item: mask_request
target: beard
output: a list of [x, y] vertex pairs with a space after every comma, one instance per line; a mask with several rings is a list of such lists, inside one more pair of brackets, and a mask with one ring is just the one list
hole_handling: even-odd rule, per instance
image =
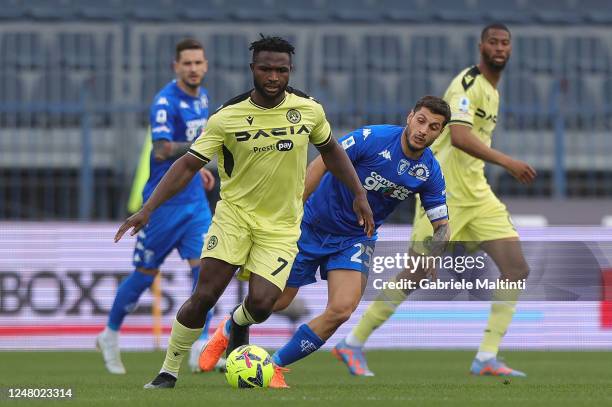
[[411, 144], [410, 140], [410, 136], [408, 132], [405, 137], [406, 137], [406, 141], [408, 149], [412, 152], [415, 153], [421, 152], [422, 151], [430, 145], [431, 143], [426, 145], [422, 148], [417, 147]]
[[201, 80], [194, 82], [192, 82], [188, 77], [181, 80], [185, 85], [187, 87], [193, 90], [195, 90], [201, 85], [202, 81], [203, 80]]
[[280, 90], [275, 94], [273, 95], [269, 95], [263, 86], [258, 83], [254, 77], [253, 81], [254, 87], [257, 92], [266, 98], [273, 99], [284, 93], [288, 85], [288, 83], [278, 89]]
[[196, 89], [200, 86], [201, 82], [201, 81], [196, 82], [198, 83], [185, 82], [186, 86], [190, 88], [191, 89], [195, 90]]
[[488, 55], [483, 53], [482, 56], [483, 60], [489, 69], [490, 68], [492, 71], [499, 72], [503, 71], [509, 59], [510, 58], [506, 58], [506, 59], [503, 63], [499, 63], [494, 61], [493, 58]]

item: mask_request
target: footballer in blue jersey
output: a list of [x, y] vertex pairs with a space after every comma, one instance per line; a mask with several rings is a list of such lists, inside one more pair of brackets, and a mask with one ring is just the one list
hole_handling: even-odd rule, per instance
[[[324, 312], [299, 328], [289, 341], [271, 357], [275, 366], [284, 367], [306, 356], [321, 347], [342, 324], [348, 320], [360, 301], [368, 275], [369, 265], [377, 236], [367, 237], [352, 210], [352, 193], [327, 170], [320, 156], [310, 164], [307, 172], [304, 196], [306, 200], [302, 225], [302, 233], [298, 243], [298, 253], [282, 296], [275, 305], [275, 312], [288, 306], [302, 286], [316, 282], [315, 274], [318, 268], [321, 278], [328, 280], [328, 303]], [[440, 166], [428, 146], [434, 142], [450, 119], [450, 107], [439, 97], [425, 96], [419, 100], [408, 116], [406, 126], [382, 125], [367, 126], [352, 132], [341, 139], [341, 143], [352, 162], [363, 186], [367, 191], [367, 198], [373, 213], [376, 229], [380, 226], [394, 209], [411, 195], [418, 194], [431, 223], [441, 240], [448, 241], [449, 235], [444, 178]]]
[[[181, 258], [189, 261], [195, 285], [199, 274], [200, 255], [203, 244], [203, 238], [211, 222], [212, 215], [204, 189], [211, 190], [214, 186], [214, 175], [204, 168], [185, 188], [153, 212], [147, 225], [139, 232], [133, 256], [134, 271], [119, 285], [106, 328], [97, 338], [97, 345], [101, 349], [108, 372], [116, 374], [125, 374], [125, 368], [121, 362], [118, 344], [118, 332], [126, 315], [136, 307], [139, 297], [152, 283], [161, 265], [173, 249], [177, 249]], [[176, 79], [164, 86], [154, 99], [150, 111], [150, 123], [153, 149], [150, 158], [150, 175], [143, 191], [143, 201], [147, 200], [163, 176], [175, 161], [185, 153], [206, 123], [209, 115], [207, 91], [200, 86], [207, 70], [207, 62], [202, 44], [192, 39], [185, 39], [177, 44], [174, 65]], [[195, 367], [203, 342], [194, 344], [199, 347], [194, 353]]]

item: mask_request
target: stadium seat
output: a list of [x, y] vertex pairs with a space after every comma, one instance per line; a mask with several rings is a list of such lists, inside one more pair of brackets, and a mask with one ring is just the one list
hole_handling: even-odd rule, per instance
[[329, 18], [328, 10], [322, 0], [316, 0], [306, 3], [302, 0], [285, 0], [282, 2], [283, 6], [281, 12], [283, 17], [291, 21], [316, 22], [326, 22]]
[[457, 64], [450, 46], [448, 37], [443, 35], [415, 35], [411, 37], [409, 58], [410, 60], [410, 69], [413, 70], [429, 72], [452, 72], [457, 70]]
[[25, 112], [17, 110], [20, 105], [26, 101], [26, 94], [24, 84], [22, 80], [17, 74], [11, 73], [0, 72], [0, 95], [2, 95], [0, 103], [0, 127], [17, 127], [30, 124], [24, 119], [29, 115]]
[[400, 37], [395, 35], [366, 35], [363, 41], [363, 50], [361, 53], [366, 62], [366, 70], [372, 72], [372, 74], [382, 72], [400, 72], [408, 60], [403, 54], [403, 49]]
[[4, 32], [1, 37], [0, 56], [3, 67], [11, 69], [40, 69], [46, 60], [40, 56], [43, 54], [43, 42], [40, 32]]
[[357, 92], [358, 99], [357, 114], [363, 118], [364, 124], [371, 124], [394, 123], [396, 116], [395, 108], [392, 98], [388, 97], [390, 92], [388, 88], [391, 85], [387, 79], [382, 80], [380, 76], [365, 75], [357, 78], [358, 87]]
[[326, 71], [349, 71], [355, 68], [356, 56], [355, 51], [347, 36], [343, 35], [330, 34], [322, 36], [322, 55], [320, 56], [323, 70]]
[[596, 112], [597, 102], [587, 82], [580, 76], [565, 76], [557, 84], [553, 83], [551, 90], [551, 98], [555, 95], [555, 85], [560, 87], [559, 98], [559, 104], [561, 111], [564, 115], [566, 128], [573, 130], [592, 130], [595, 126]]
[[117, 116], [112, 109], [114, 107], [113, 102], [116, 102], [114, 88], [116, 81], [112, 70], [108, 71], [98, 71], [93, 73], [86, 77], [83, 86], [88, 87], [88, 93], [89, 103], [95, 112], [93, 122], [93, 126], [98, 127], [109, 127], [113, 118]]
[[352, 72], [343, 72], [342, 74], [324, 75], [315, 77], [313, 82], [311, 94], [321, 102], [325, 109], [328, 120], [334, 128], [347, 129], [358, 127], [365, 124], [357, 109], [358, 104], [357, 87], [357, 76]]
[[473, 6], [469, 0], [427, 0], [427, 7], [433, 10], [434, 17], [444, 22], [467, 23], [473, 23], [481, 21], [483, 12], [482, 10]]
[[421, 7], [421, 2], [417, 0], [379, 0], [377, 3], [381, 10], [384, 18], [394, 22], [427, 22], [431, 20], [433, 16], [432, 10], [429, 8], [425, 8]]
[[484, 19], [488, 21], [501, 21], [507, 24], [526, 24], [532, 22], [534, 18], [533, 14], [524, 8], [519, 1], [513, 0], [478, 0], [476, 7], [483, 10]]
[[274, 21], [280, 18], [280, 8], [283, 7], [282, 0], [277, 6], [273, 0], [260, 0], [256, 1], [250, 0], [232, 0], [224, 5], [229, 11], [229, 15], [233, 18], [240, 21]]
[[426, 95], [436, 94], [434, 91], [432, 81], [427, 73], [411, 73], [400, 76], [396, 86], [396, 92], [394, 96], [395, 106], [395, 112], [397, 119], [397, 123], [403, 123], [407, 115], [414, 106], [417, 100]]
[[357, 101], [357, 54], [355, 45], [348, 36], [339, 34], [325, 34], [319, 38], [315, 46], [313, 60], [319, 62], [315, 63], [310, 82], [309, 92], [322, 103], [332, 125], [342, 128], [348, 128], [361, 123], [356, 113]]
[[532, 129], [542, 129], [550, 126], [550, 121], [548, 118], [548, 105], [542, 103], [536, 84], [532, 77], [526, 74], [510, 74], [503, 77], [500, 91], [501, 103], [501, 117], [499, 121], [502, 126], [506, 129], [515, 129], [519, 130]]
[[175, 9], [170, 0], [132, 0], [126, 2], [127, 14], [132, 19], [144, 21], [170, 21], [175, 20]]
[[579, 23], [582, 19], [577, 9], [578, 4], [570, 0], [539, 0], [536, 2], [527, 2], [527, 8], [533, 15], [537, 22], [548, 24], [574, 24]]
[[237, 72], [247, 72], [249, 68], [250, 57], [248, 49], [250, 44], [246, 36], [242, 34], [216, 34], [212, 36], [210, 43], [207, 47], [207, 51], [210, 69], [220, 70], [222, 72], [226, 70]]
[[612, 24], [612, 9], [610, 8], [610, 4], [608, 0], [580, 0], [580, 12], [582, 16], [585, 21], [590, 23], [605, 24]]
[[333, 0], [328, 3], [331, 17], [344, 22], [374, 22], [379, 20], [382, 15], [382, 10], [379, 4], [372, 0]]
[[181, 19], [192, 21], [219, 21], [229, 19], [228, 10], [215, 0], [200, 0], [196, 1], [192, 0], [173, 0], [173, 6], [179, 19]]
[[61, 65], [71, 69], [94, 69], [97, 58], [103, 59], [104, 56], [97, 46], [94, 34], [90, 33], [76, 33], [60, 32], [57, 37], [57, 43], [54, 52], [59, 59]]
[[23, 6], [23, 2], [16, 0], [0, 0], [0, 20], [13, 20], [20, 19], [25, 17], [25, 10]]
[[559, 69], [558, 56], [553, 42], [553, 38], [549, 36], [517, 36], [513, 41], [513, 55], [510, 63], [515, 71], [529, 73], [551, 73], [555, 72]]
[[69, 0], [29, 0], [24, 2], [26, 15], [31, 18], [37, 20], [67, 20], [75, 16], [75, 10]]
[[[609, 79], [604, 80], [603, 84], [601, 88], [602, 92], [602, 98], [603, 102], [602, 115], [605, 125], [606, 129], [612, 129], [612, 78], [607, 78]], [[609, 142], [612, 144], [612, 141]]]
[[564, 72], [572, 74], [578, 73], [583, 74], [589, 74], [606, 73], [610, 72], [610, 53], [608, 48], [601, 38], [593, 37], [571, 37], [563, 40], [562, 57], [562, 61], [561, 65]]
[[120, 0], [107, 0], [103, 2], [96, 0], [72, 0], [75, 13], [77, 17], [89, 20], [118, 21], [126, 17], [127, 12], [125, 2]]
[[208, 73], [205, 78], [203, 85], [207, 90], [209, 96], [211, 112], [232, 98], [247, 91], [252, 88], [252, 84], [249, 78], [239, 76], [237, 80], [236, 75], [228, 74], [224, 74], [220, 72], [216, 72], [214, 73]]
[[44, 127], [73, 127], [78, 126], [82, 115], [80, 111], [83, 105], [84, 88], [75, 82], [72, 77], [68, 73], [58, 70], [45, 71], [35, 84], [31, 92], [31, 100], [37, 101], [37, 105], [47, 108], [42, 113], [34, 115], [36, 119], [36, 125]]

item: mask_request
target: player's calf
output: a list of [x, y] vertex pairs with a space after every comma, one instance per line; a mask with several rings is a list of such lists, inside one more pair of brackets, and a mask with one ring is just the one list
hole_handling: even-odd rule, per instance
[[335, 304], [330, 304], [321, 315], [313, 319], [309, 324], [313, 331], [317, 333], [318, 336], [324, 340], [328, 340], [338, 328], [344, 323], [349, 320], [356, 307], [357, 306], [350, 303], [339, 303]]

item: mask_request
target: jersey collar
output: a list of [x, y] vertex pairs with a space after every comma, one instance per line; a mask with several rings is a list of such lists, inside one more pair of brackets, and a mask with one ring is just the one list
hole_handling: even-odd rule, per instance
[[[269, 108], [261, 106], [254, 102], [250, 96], [249, 97], [248, 99], [251, 104], [256, 107], [262, 110], [268, 110], [277, 108], [283, 104], [286, 100], [288, 95], [286, 91], [283, 99], [275, 106]], [[249, 91], [249, 96], [252, 91], [253, 90]]]
[[198, 95], [196, 96], [192, 96], [188, 94], [179, 87], [176, 78], [174, 81], [173, 79], [173, 84], [177, 92], [182, 96], [192, 99], [200, 99], [200, 98], [202, 95], [202, 90], [201, 86], [199, 87], [198, 88]]

